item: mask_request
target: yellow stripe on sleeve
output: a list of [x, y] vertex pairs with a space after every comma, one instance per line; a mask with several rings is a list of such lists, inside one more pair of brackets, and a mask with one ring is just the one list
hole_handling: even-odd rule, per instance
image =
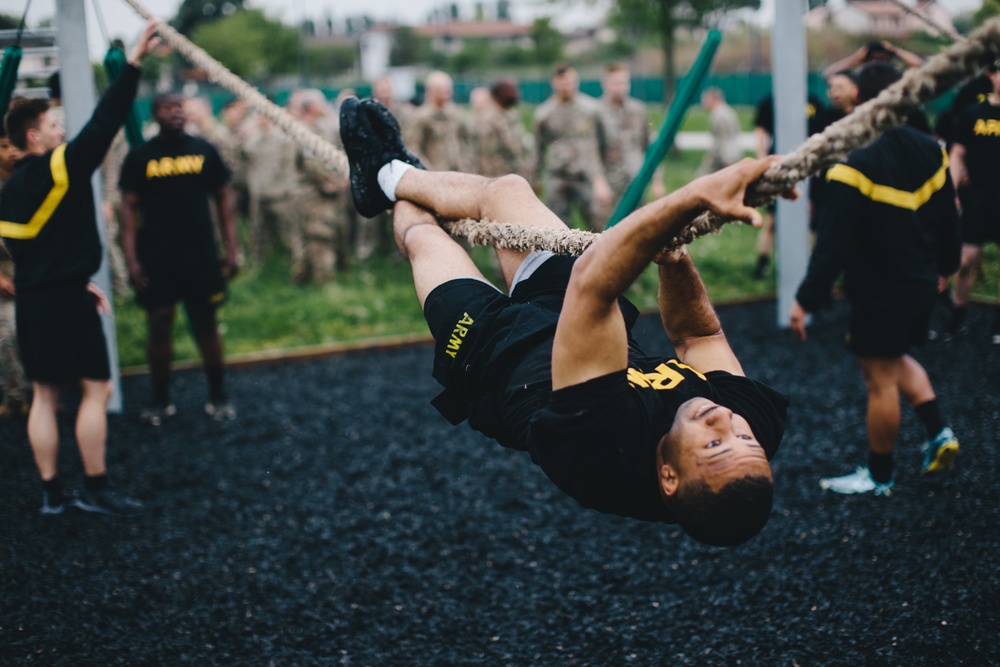
[[4, 221], [0, 221], [0, 237], [16, 239], [34, 239], [49, 220], [67, 192], [69, 185], [68, 175], [65, 162], [65, 154], [66, 144], [62, 144], [53, 151], [50, 164], [53, 181], [53, 186], [40, 206], [30, 220], [26, 223], [19, 223]]
[[942, 150], [942, 165], [933, 176], [915, 191], [910, 192], [875, 183], [859, 171], [844, 164], [837, 164], [827, 172], [827, 180], [840, 182], [856, 189], [865, 197], [874, 201], [909, 210], [915, 211], [925, 204], [931, 197], [945, 185], [949, 163], [947, 154]]

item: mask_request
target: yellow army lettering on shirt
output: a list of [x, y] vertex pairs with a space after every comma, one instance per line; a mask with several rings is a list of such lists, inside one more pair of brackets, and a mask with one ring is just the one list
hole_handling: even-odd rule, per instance
[[175, 157], [165, 157], [158, 159], [152, 159], [148, 161], [146, 171], [146, 180], [174, 176], [200, 174], [205, 161], [205, 155], [184, 155]]
[[685, 376], [678, 369], [687, 369], [703, 380], [707, 379], [704, 375], [695, 369], [675, 359], [670, 359], [665, 363], [661, 363], [653, 371], [644, 372], [634, 368], [627, 368], [627, 380], [632, 388], [651, 388], [655, 390], [672, 390], [685, 380]]
[[472, 317], [466, 312], [456, 325], [452, 333], [447, 346], [446, 353], [453, 358], [455, 358], [469, 330], [474, 321]]
[[977, 119], [973, 129], [974, 134], [978, 136], [1000, 136], [1000, 120], [992, 119]]

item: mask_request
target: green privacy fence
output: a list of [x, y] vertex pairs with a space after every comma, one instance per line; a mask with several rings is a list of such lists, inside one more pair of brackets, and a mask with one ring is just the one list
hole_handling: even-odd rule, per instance
[[[748, 73], [709, 74], [702, 87], [714, 86], [722, 90], [730, 104], [753, 106], [771, 92], [771, 75], [767, 73]], [[664, 83], [661, 77], [632, 77], [632, 96], [653, 104], [664, 104]], [[521, 80], [520, 85], [523, 103], [531, 105], [539, 104], [552, 93], [548, 79]], [[475, 87], [490, 84], [488, 79], [455, 79], [455, 101], [467, 104], [470, 91]], [[821, 74], [816, 72], [808, 74], [808, 91], [823, 101], [827, 101], [825, 84]], [[233, 96], [228, 92], [207, 92], [203, 95], [210, 100], [216, 113]], [[936, 114], [949, 107], [955, 92], [949, 92], [926, 106], [931, 113]], [[581, 80], [581, 91], [597, 97], [601, 94], [600, 82], [596, 79]], [[279, 104], [284, 104], [292, 89], [265, 89], [261, 90]], [[136, 107], [143, 119], [149, 119], [150, 98], [138, 100]], [[371, 93], [370, 85], [360, 84], [350, 87], [363, 97]], [[327, 97], [333, 100], [342, 88], [321, 88]], [[684, 82], [684, 76], [678, 80], [678, 88]], [[418, 85], [418, 94], [423, 88]]]

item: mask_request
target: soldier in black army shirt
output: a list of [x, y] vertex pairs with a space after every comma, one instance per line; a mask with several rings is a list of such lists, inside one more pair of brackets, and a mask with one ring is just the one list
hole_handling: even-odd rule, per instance
[[[70, 504], [85, 510], [120, 515], [141, 513], [143, 505], [108, 484], [105, 462], [107, 425], [106, 410], [111, 391], [109, 362], [102, 327], [94, 304], [107, 306], [106, 298], [89, 280], [102, 263], [102, 249], [97, 227], [91, 176], [101, 164], [117, 132], [123, 125], [134, 100], [140, 76], [139, 62], [151, 49], [157, 24], [150, 22], [130, 54], [125, 69], [104, 94], [88, 123], [72, 141], [63, 144], [64, 130], [54, 121], [45, 100], [25, 100], [12, 108], [6, 118], [7, 135], [24, 153], [0, 196], [0, 233], [14, 260], [18, 339], [25, 371], [34, 391], [27, 432], [43, 484], [42, 514], [59, 514]], [[85, 473], [85, 488], [79, 499], [65, 496], [58, 477], [58, 429], [56, 421], [60, 385], [80, 381], [83, 394], [76, 423], [76, 435]]]
[[[1000, 243], [1000, 146], [1000, 63], [995, 63], [985, 70], [991, 85], [991, 91], [984, 101], [967, 107], [957, 120], [950, 153], [952, 175], [962, 206], [962, 250], [961, 265], [952, 290], [953, 311], [951, 321], [944, 338], [949, 339], [966, 331], [966, 316], [968, 299], [981, 263], [983, 246], [988, 243]], [[1000, 305], [994, 317], [989, 340], [993, 345], [1000, 345]]]
[[[844, 476], [820, 480], [821, 487], [840, 493], [868, 493], [886, 497], [893, 492], [893, 448], [900, 425], [900, 396], [911, 404], [927, 430], [922, 473], [936, 473], [948, 469], [958, 451], [958, 440], [942, 419], [934, 390], [925, 370], [907, 351], [925, 341], [940, 279], [958, 268], [959, 233], [947, 157], [935, 139], [907, 124], [889, 130], [866, 147], [851, 151], [846, 160], [828, 170], [826, 199], [819, 219], [819, 232], [806, 276], [798, 290], [790, 316], [791, 329], [805, 340], [805, 316], [830, 302], [831, 288], [841, 272], [851, 308], [848, 348], [862, 369], [868, 393], [868, 465]], [[901, 76], [889, 65], [873, 62], [858, 74], [860, 102], [872, 99]]]
[[[492, 179], [456, 172], [424, 172], [398, 139], [398, 126], [381, 104], [350, 98], [341, 109], [341, 133], [351, 166], [352, 191], [359, 212], [370, 217], [393, 204], [395, 240], [411, 264], [417, 296], [436, 342], [434, 376], [446, 390], [432, 402], [453, 424], [467, 419], [471, 427], [516, 450], [527, 451], [554, 483], [585, 507], [637, 519], [678, 524], [693, 537], [709, 544], [734, 545], [748, 540], [762, 528], [770, 513], [773, 485], [769, 463], [783, 435], [787, 398], [746, 376], [728, 344], [699, 277], [687, 253], [662, 254], [658, 249], [697, 214], [709, 208], [725, 216], [760, 224], [760, 214], [742, 203], [746, 186], [777, 160], [746, 161], [709, 175], [639, 210], [602, 235], [579, 260], [546, 252], [497, 249], [498, 258], [510, 291], [509, 297], [485, 280], [464, 249], [438, 225], [435, 217], [488, 219], [562, 231], [567, 226], [537, 199], [527, 181], [514, 175]], [[620, 295], [654, 259], [660, 264], [660, 305], [665, 332], [676, 348], [676, 358], [654, 358], [644, 353], [629, 334], [637, 311]]]
[[[157, 136], [130, 151], [123, 164], [119, 184], [122, 190], [121, 233], [124, 254], [139, 303], [147, 310], [149, 332], [148, 351], [153, 387], [153, 404], [142, 413], [142, 420], [156, 426], [176, 411], [169, 399], [173, 323], [178, 300], [183, 300], [194, 336], [201, 352], [210, 390], [205, 409], [209, 415], [218, 420], [235, 418], [235, 411], [223, 388], [223, 350], [217, 324], [217, 308], [227, 299], [225, 277], [232, 277], [237, 272], [237, 251], [235, 198], [230, 181], [230, 173], [215, 147], [203, 139], [186, 134], [183, 98], [174, 92], [158, 95], [152, 103], [152, 115], [161, 128]], [[226, 260], [220, 266], [208, 196], [213, 196], [218, 208]]]

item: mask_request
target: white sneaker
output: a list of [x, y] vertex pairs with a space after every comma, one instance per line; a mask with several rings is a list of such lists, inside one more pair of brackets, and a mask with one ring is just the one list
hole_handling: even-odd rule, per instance
[[842, 494], [854, 494], [872, 492], [877, 496], [892, 496], [894, 482], [878, 483], [873, 480], [868, 469], [864, 467], [858, 467], [854, 473], [838, 477], [821, 479], [819, 483], [822, 489]]

